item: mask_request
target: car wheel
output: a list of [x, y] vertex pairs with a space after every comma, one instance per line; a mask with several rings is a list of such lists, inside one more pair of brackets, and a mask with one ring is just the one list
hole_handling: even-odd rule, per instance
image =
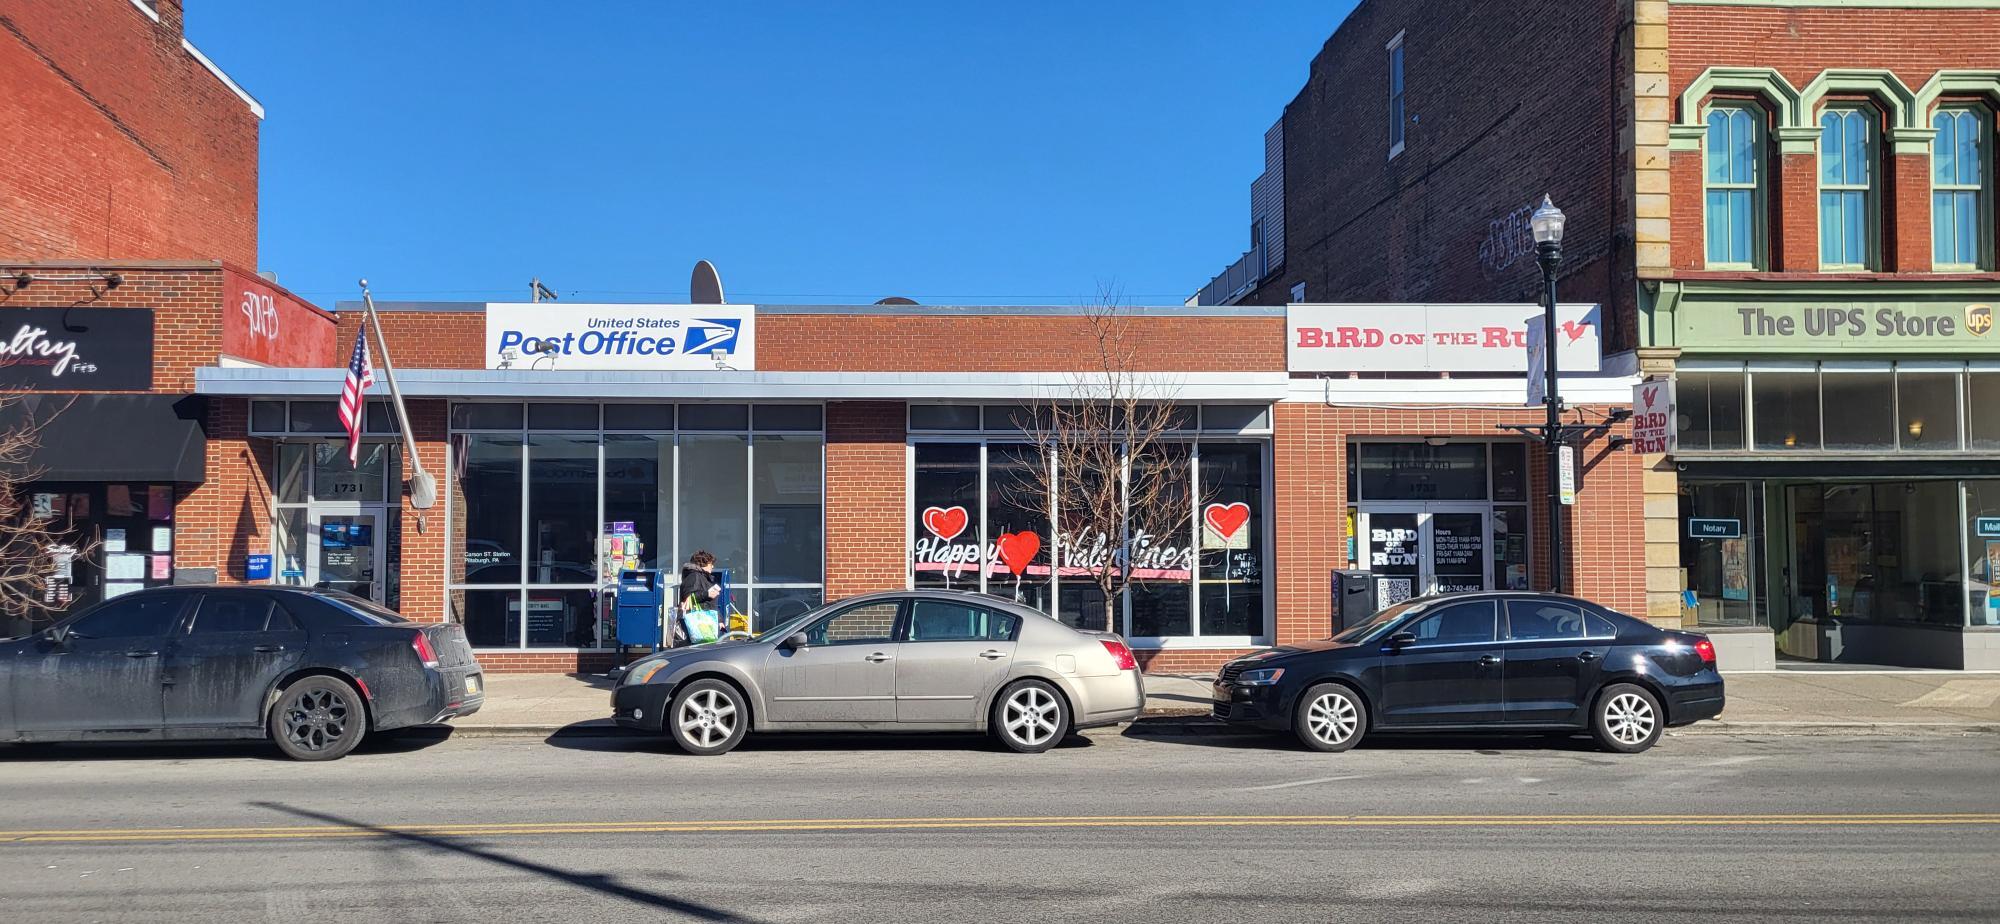
[[995, 701], [988, 726], [1003, 746], [1018, 753], [1039, 753], [1047, 751], [1067, 735], [1071, 725], [1067, 704], [1054, 687], [1041, 680], [1023, 680], [1007, 688]]
[[732, 684], [710, 678], [690, 682], [676, 692], [668, 712], [667, 729], [674, 742], [687, 753], [699, 756], [721, 755], [733, 749], [744, 739], [748, 729], [749, 711], [742, 695]]
[[1647, 750], [1657, 742], [1665, 727], [1664, 716], [1660, 706], [1653, 694], [1641, 687], [1631, 684], [1614, 684], [1601, 692], [1593, 712], [1592, 729], [1594, 737], [1603, 748], [1620, 753], [1637, 753]]
[[340, 679], [322, 675], [303, 678], [282, 690], [267, 720], [267, 729], [271, 738], [285, 755], [295, 760], [320, 761], [339, 759], [360, 744], [367, 731], [367, 717], [361, 698], [354, 688]]
[[1311, 749], [1324, 752], [1341, 752], [1351, 748], [1360, 741], [1367, 729], [1367, 707], [1352, 690], [1339, 684], [1327, 683], [1309, 688], [1301, 698], [1295, 712], [1294, 731], [1301, 742]]

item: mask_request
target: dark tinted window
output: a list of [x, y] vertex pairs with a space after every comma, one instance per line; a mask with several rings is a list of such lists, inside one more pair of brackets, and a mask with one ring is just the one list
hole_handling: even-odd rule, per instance
[[454, 404], [451, 410], [451, 426], [455, 429], [520, 429], [523, 424], [523, 406], [519, 404]]
[[295, 618], [281, 605], [273, 605], [266, 629], [271, 632], [290, 631], [299, 631], [301, 627]]
[[1418, 644], [1457, 644], [1496, 641], [1497, 606], [1493, 601], [1487, 600], [1447, 605], [1417, 618], [1401, 630], [1415, 633]]
[[190, 634], [199, 635], [238, 632], [260, 632], [265, 631], [271, 609], [270, 600], [259, 596], [240, 594], [206, 594], [201, 601]]
[[675, 423], [675, 410], [672, 404], [606, 404], [603, 409], [603, 423], [606, 430], [646, 431], [651, 430], [673, 430]]
[[1615, 638], [1619, 633], [1619, 624], [1614, 621], [1596, 613], [1586, 613], [1588, 636], [1592, 638]]
[[803, 431], [816, 431], [822, 428], [821, 407], [813, 405], [760, 405], [753, 408], [754, 429], [760, 430]]
[[690, 404], [681, 406], [679, 411], [681, 430], [745, 430], [749, 428], [749, 411], [747, 405], [729, 404]]
[[910, 641], [961, 641], [970, 640], [1003, 641], [1011, 640], [1019, 624], [1017, 617], [992, 611], [979, 607], [948, 601], [919, 599], [913, 603], [909, 634]]
[[909, 423], [911, 430], [978, 430], [980, 426], [980, 407], [972, 405], [911, 405], [909, 409]]
[[410, 622], [405, 617], [370, 600], [337, 590], [324, 590], [317, 593], [318, 598], [329, 604], [337, 612], [350, 617], [363, 624], [376, 625], [398, 625]]
[[187, 596], [183, 593], [153, 594], [116, 600], [78, 620], [69, 627], [72, 634], [80, 638], [99, 639], [157, 637], [164, 636], [170, 631]]
[[1508, 602], [1509, 639], [1518, 640], [1554, 640], [1581, 639], [1586, 635], [1583, 614], [1580, 608], [1569, 604], [1530, 600], [1514, 600]]

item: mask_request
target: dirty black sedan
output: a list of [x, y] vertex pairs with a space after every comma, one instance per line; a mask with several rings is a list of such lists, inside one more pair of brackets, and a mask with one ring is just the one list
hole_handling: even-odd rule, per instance
[[416, 624], [365, 599], [340, 592], [278, 587], [175, 586], [131, 593], [97, 604], [34, 635], [0, 641], [0, 742], [269, 738], [290, 758], [327, 761], [348, 754], [369, 733], [435, 723], [476, 712], [483, 703], [483, 675], [458, 624]]
[[1629, 754], [1652, 747], [1665, 729], [1718, 716], [1725, 701], [1712, 643], [1702, 635], [1659, 628], [1578, 598], [1545, 594], [1487, 592], [1418, 598], [1391, 606], [1330, 639], [1269, 649], [1225, 664], [1213, 688], [1213, 714], [1224, 721], [1293, 732], [1307, 748], [1342, 752], [1373, 732], [1531, 732], [1567, 735], [1588, 731], [1605, 749]]

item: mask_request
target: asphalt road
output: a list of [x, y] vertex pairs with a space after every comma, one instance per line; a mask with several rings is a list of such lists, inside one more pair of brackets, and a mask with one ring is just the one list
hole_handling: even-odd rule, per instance
[[651, 740], [435, 738], [372, 746], [333, 765], [289, 764], [254, 745], [0, 749], [0, 918], [9, 921], [844, 921], [1458, 921], [2000, 920], [2000, 737], [1672, 737], [1648, 754], [1620, 758], [1572, 743], [1496, 739], [1385, 743], [1338, 755], [1305, 754], [1272, 739], [1153, 730], [1107, 733], [1038, 757], [998, 753], [967, 737], [768, 739], [724, 758], [688, 759]]

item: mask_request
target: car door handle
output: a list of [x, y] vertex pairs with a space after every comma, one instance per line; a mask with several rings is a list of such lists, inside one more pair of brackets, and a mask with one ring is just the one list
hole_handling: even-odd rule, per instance
[[268, 653], [281, 652], [285, 649], [283, 645], [259, 645], [253, 647], [253, 651], [259, 653]]
[[1500, 658], [1492, 655], [1485, 655], [1480, 657], [1478, 664], [1483, 667], [1493, 667], [1500, 664]]
[[157, 656], [159, 652], [155, 650], [129, 650], [124, 653], [127, 658], [140, 659], [149, 658]]
[[893, 655], [877, 652], [869, 655], [863, 659], [869, 662], [876, 663], [886, 662], [893, 659]]
[[1587, 650], [1579, 653], [1576, 657], [1579, 662], [1588, 663], [1596, 660], [1598, 656], [1593, 652]]
[[987, 650], [979, 653], [979, 657], [991, 660], [997, 660], [1006, 657], [1006, 653], [998, 650]]

